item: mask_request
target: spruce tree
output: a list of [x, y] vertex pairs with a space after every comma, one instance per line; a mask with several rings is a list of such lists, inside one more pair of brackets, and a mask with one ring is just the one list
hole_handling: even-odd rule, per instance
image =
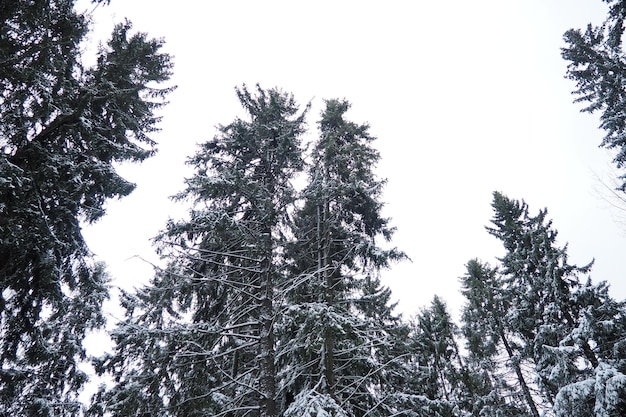
[[[626, 303], [616, 301], [609, 296], [607, 283], [602, 282], [596, 285], [589, 280], [579, 288], [573, 296], [580, 308], [580, 312], [576, 327], [560, 342], [558, 347], [550, 349], [549, 354], [553, 357], [556, 364], [551, 372], [553, 379], [558, 382], [560, 389], [555, 397], [554, 412], [556, 416], [611, 415], [624, 415], [626, 411], [626, 316]], [[580, 354], [576, 347], [583, 341], [594, 347], [599, 363], [594, 369], [586, 366], [581, 367]]]
[[[615, 150], [616, 154], [613, 161], [619, 169], [625, 166], [626, 160], [626, 119], [623, 110], [626, 99], [626, 59], [623, 49], [624, 19], [626, 18], [626, 5], [620, 0], [602, 0], [609, 5], [609, 13], [601, 26], [589, 24], [585, 30], [571, 29], [565, 33], [564, 38], [567, 46], [561, 50], [563, 58], [569, 62], [567, 76], [576, 82], [577, 89], [573, 93], [578, 96], [575, 101], [588, 104], [582, 111], [591, 113], [600, 112], [601, 127], [607, 133], [600, 146]], [[621, 190], [626, 192], [626, 177], [622, 176]]]
[[471, 413], [472, 403], [469, 393], [473, 390], [468, 384], [468, 371], [461, 355], [458, 343], [459, 330], [453, 321], [443, 300], [436, 295], [428, 307], [422, 309], [411, 324], [411, 331], [408, 337], [409, 342], [410, 366], [407, 371], [404, 384], [396, 388], [402, 392], [402, 402], [405, 415], [410, 416], [428, 416], [432, 415], [451, 416]]
[[557, 232], [547, 218], [547, 210], [542, 210], [536, 215], [530, 215], [526, 203], [510, 199], [499, 193], [494, 193], [492, 226], [487, 228], [490, 233], [502, 241], [506, 251], [498, 270], [486, 268], [475, 262], [468, 263], [468, 273], [462, 280], [468, 304], [464, 312], [464, 325], [471, 357], [479, 358], [487, 351], [489, 357], [497, 358], [498, 352], [505, 352], [517, 377], [516, 384], [520, 387], [528, 409], [535, 415], [539, 412], [553, 412], [557, 415], [613, 415], [623, 409], [626, 402], [626, 379], [623, 375], [618, 351], [624, 347], [624, 305], [611, 299], [604, 284], [592, 285], [590, 279], [583, 286], [579, 276], [589, 272], [591, 265], [580, 267], [568, 263], [567, 246], [557, 246]]
[[534, 416], [538, 414], [537, 406], [530, 390], [526, 375], [521, 371], [519, 354], [515, 349], [506, 317], [510, 307], [510, 301], [506, 298], [503, 281], [497, 269], [472, 259], [467, 265], [467, 272], [461, 279], [462, 291], [467, 301], [462, 313], [462, 331], [466, 339], [468, 355], [467, 360], [468, 375], [467, 386], [473, 402], [472, 415], [503, 416]]
[[381, 396], [386, 366], [382, 354], [392, 341], [390, 331], [398, 322], [392, 314], [388, 291], [380, 286], [377, 275], [392, 262], [404, 258], [404, 254], [395, 249], [385, 249], [380, 246], [379, 239], [389, 241], [394, 233], [387, 218], [382, 217], [380, 197], [385, 181], [378, 179], [373, 170], [381, 156], [371, 145], [374, 139], [369, 133], [369, 125], [349, 122], [344, 117], [351, 104], [344, 100], [328, 100], [319, 120], [320, 137], [313, 145], [308, 172], [308, 185], [304, 188], [302, 206], [295, 214], [294, 242], [288, 248], [292, 274], [296, 278], [287, 294], [289, 307], [282, 326], [282, 336], [279, 343], [279, 359], [283, 394], [289, 415], [299, 415], [313, 402], [332, 405], [334, 412], [352, 416], [379, 415], [386, 407]]
[[[579, 289], [576, 295], [580, 310], [578, 324], [567, 338], [567, 345], [587, 344], [595, 347], [593, 352], [598, 360], [592, 369], [585, 369], [587, 378], [570, 378], [578, 370], [572, 366], [567, 367], [562, 364], [575, 360], [577, 354], [562, 347], [551, 352], [560, 364], [556, 373], [566, 385], [562, 383], [554, 405], [557, 416], [576, 416], [589, 415], [593, 412], [597, 415], [623, 415], [626, 411], [626, 377], [615, 352], [623, 348], [623, 303], [618, 303], [611, 299], [602, 283], [596, 286], [588, 282], [584, 289]], [[620, 170], [626, 163], [626, 118], [623, 111], [626, 98], [626, 61], [623, 48], [624, 22], [626, 15], [626, 5], [620, 0], [603, 0], [610, 6], [605, 21], [599, 26], [589, 24], [585, 30], [573, 29], [566, 32], [564, 36], [567, 46], [561, 50], [563, 58], [569, 62], [567, 76], [576, 82], [576, 101], [588, 104], [581, 111], [592, 113], [600, 112], [600, 127], [607, 133], [599, 145], [616, 151], [613, 161]], [[621, 175], [620, 191], [626, 191], [626, 175]], [[607, 340], [613, 340], [615, 348], [611, 349], [612, 343]], [[587, 358], [589, 349], [585, 349]]]
[[[555, 365], [547, 351], [559, 345], [563, 339], [577, 325], [581, 307], [575, 300], [573, 295], [581, 285], [579, 275], [588, 273], [593, 263], [583, 267], [568, 264], [567, 246], [559, 247], [556, 242], [557, 232], [552, 226], [552, 221], [546, 220], [547, 210], [542, 210], [535, 216], [530, 216], [526, 203], [510, 199], [499, 193], [494, 193], [494, 218], [488, 231], [502, 241], [507, 253], [501, 260], [503, 277], [505, 283], [505, 293], [510, 303], [507, 319], [521, 341], [520, 355], [533, 361], [539, 377], [540, 387], [548, 402], [552, 403], [560, 385], [551, 380], [552, 369]], [[584, 360], [595, 368], [598, 364], [598, 357], [586, 340], [578, 340], [578, 347]]]
[[113, 333], [116, 351], [101, 361], [101, 371], [109, 371], [118, 383], [110, 390], [102, 390], [96, 397], [92, 408], [95, 414], [119, 416], [132, 415], [195, 416], [277, 416], [279, 411], [275, 362], [275, 324], [278, 320], [287, 279], [283, 249], [291, 228], [289, 216], [293, 209], [295, 195], [291, 182], [303, 166], [300, 137], [304, 131], [305, 111], [301, 112], [291, 95], [276, 89], [264, 90], [257, 86], [256, 95], [245, 86], [236, 90], [247, 117], [219, 127], [219, 135], [204, 144], [188, 162], [196, 169], [194, 175], [186, 181], [187, 188], [175, 198], [179, 200], [190, 200], [193, 206], [187, 219], [170, 223], [157, 240], [157, 247], [170, 262], [169, 267], [157, 274], [150, 284], [136, 296], [128, 295], [125, 302], [126, 318]]
[[93, 222], [104, 216], [106, 199], [128, 195], [134, 186], [116, 173], [115, 164], [126, 161], [140, 161], [153, 154], [155, 144], [150, 137], [159, 119], [154, 113], [169, 90], [157, 85], [170, 79], [170, 57], [159, 51], [163, 43], [132, 31], [129, 22], [116, 26], [107, 44], [99, 49], [96, 65], [87, 68], [81, 64], [81, 44], [89, 33], [88, 17], [74, 10], [74, 0], [2, 1], [0, 11], [0, 166], [0, 416], [30, 415], [45, 416], [78, 415], [80, 406], [76, 397], [88, 377], [78, 366], [86, 357], [82, 342], [87, 331], [104, 325], [101, 306], [108, 293], [104, 268], [94, 262], [81, 233], [81, 222]]

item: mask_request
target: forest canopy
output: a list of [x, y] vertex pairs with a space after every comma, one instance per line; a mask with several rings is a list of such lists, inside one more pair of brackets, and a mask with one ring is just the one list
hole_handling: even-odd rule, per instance
[[[0, 416], [119, 416], [242, 416], [326, 417], [427, 416], [626, 416], [626, 305], [610, 296], [607, 282], [591, 280], [593, 258], [583, 265], [572, 264], [546, 209], [532, 210], [526, 202], [495, 190], [492, 195], [492, 217], [484, 232], [500, 242], [503, 255], [492, 262], [470, 258], [458, 280], [464, 301], [457, 320], [443, 298], [437, 295], [412, 318], [397, 313], [391, 291], [381, 280], [382, 272], [410, 259], [394, 242], [395, 226], [383, 211], [386, 180], [377, 174], [382, 157], [369, 124], [352, 120], [351, 102], [344, 98], [324, 99], [319, 114], [311, 115], [312, 103], [302, 104], [287, 90], [242, 84], [234, 90], [243, 114], [216, 127], [214, 137], [202, 141], [187, 161], [191, 173], [173, 200], [188, 212], [166, 222], [152, 243], [162, 258], [145, 285], [114, 298], [105, 264], [97, 262], [83, 235], [83, 227], [105, 218], [108, 201], [129, 196], [136, 186], [120, 174], [120, 164], [145, 161], [156, 153], [155, 135], [172, 86], [173, 58], [164, 51], [165, 41], [136, 30], [130, 20], [116, 25], [108, 40], [100, 45], [93, 65], [85, 65], [84, 44], [93, 33], [90, 13], [77, 11], [74, 0], [17, 0], [0, 4], [0, 384]], [[569, 64], [567, 76], [576, 83], [576, 101], [586, 103], [585, 112], [598, 112], [606, 135], [601, 145], [617, 152], [613, 163], [623, 169], [625, 154], [623, 30], [626, 7], [619, 1], [605, 0], [610, 9], [603, 25], [567, 31], [562, 56]], [[91, 357], [84, 344], [88, 334], [106, 329], [113, 347], [101, 356]], [[106, 299], [117, 303], [118, 321], [107, 320], [103, 308]], [[109, 7], [109, 0], [93, 0], [91, 7]], [[91, 399], [80, 395], [100, 381]]]

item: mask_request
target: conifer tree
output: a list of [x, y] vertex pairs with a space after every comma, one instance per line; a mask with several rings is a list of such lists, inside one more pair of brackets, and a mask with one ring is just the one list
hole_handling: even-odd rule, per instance
[[[626, 5], [620, 0], [602, 0], [609, 5], [609, 12], [603, 24], [599, 26], [589, 24], [585, 30], [571, 29], [565, 33], [564, 38], [567, 46], [561, 50], [563, 58], [569, 62], [567, 76], [576, 82], [577, 89], [573, 93], [578, 96], [575, 101], [589, 104], [582, 111], [591, 113], [600, 112], [601, 127], [607, 133], [600, 146], [615, 150], [616, 154], [613, 161], [619, 169], [625, 166], [626, 160], [626, 119], [623, 109], [626, 102], [626, 59], [623, 49], [624, 19], [626, 18]], [[622, 176], [621, 190], [626, 192], [626, 177]]]
[[469, 415], [472, 410], [472, 399], [469, 394], [473, 390], [468, 384], [468, 370], [461, 355], [457, 339], [459, 332], [448, 311], [446, 305], [440, 297], [435, 296], [429, 306], [421, 310], [411, 325], [411, 331], [408, 337], [409, 342], [410, 364], [404, 384], [397, 387], [402, 393], [404, 414], [408, 416], [428, 416], [432, 415], [451, 416], [465, 414]]
[[[560, 388], [555, 397], [554, 411], [556, 416], [569, 416], [576, 417], [586, 415], [624, 415], [626, 411], [626, 362], [625, 358], [626, 344], [626, 303], [616, 301], [609, 296], [607, 283], [602, 282], [594, 286], [589, 279], [586, 284], [577, 290], [574, 297], [581, 310], [577, 325], [556, 347], [549, 350], [549, 354], [554, 358], [555, 365], [551, 371], [551, 375]], [[580, 367], [580, 353], [575, 347], [581, 344], [581, 340], [593, 346], [599, 362], [595, 368]]]
[[[501, 260], [506, 295], [510, 303], [507, 319], [524, 345], [520, 354], [534, 361], [541, 388], [548, 402], [552, 403], [559, 386], [549, 379], [554, 363], [546, 352], [552, 347], [556, 347], [571, 330], [577, 326], [581, 306], [576, 301], [573, 295], [580, 286], [579, 274], [589, 273], [592, 263], [584, 267], [569, 264], [567, 257], [567, 246], [558, 247], [556, 243], [557, 231], [552, 228], [552, 222], [546, 220], [547, 210], [542, 210], [535, 216], [530, 216], [526, 203], [512, 200], [499, 193], [494, 193], [494, 219], [488, 231], [502, 241], [507, 252]], [[583, 358], [594, 368], [598, 365], [597, 356], [586, 340], [578, 339], [578, 346]]]
[[313, 146], [308, 176], [309, 181], [303, 193], [302, 207], [295, 213], [295, 241], [288, 249], [293, 275], [298, 277], [288, 293], [288, 310], [282, 325], [283, 335], [279, 344], [279, 364], [283, 370], [282, 383], [289, 415], [297, 415], [305, 410], [313, 400], [321, 404], [333, 404], [335, 412], [353, 416], [378, 415], [385, 406], [379, 395], [385, 369], [380, 357], [391, 340], [389, 331], [397, 322], [391, 311], [388, 290], [381, 287], [377, 277], [378, 271], [389, 266], [390, 262], [402, 259], [404, 254], [395, 249], [382, 249], [378, 239], [390, 240], [393, 233], [387, 218], [382, 217], [380, 197], [385, 182], [377, 178], [372, 170], [381, 156], [370, 144], [374, 139], [368, 132], [369, 126], [346, 121], [345, 114], [350, 106], [346, 100], [328, 100], [319, 122], [320, 136]]
[[526, 203], [507, 198], [499, 193], [494, 193], [494, 218], [488, 231], [502, 241], [506, 251], [499, 270], [485, 268], [474, 262], [468, 263], [468, 273], [462, 280], [468, 304], [464, 312], [464, 326], [471, 358], [478, 358], [485, 352], [495, 359], [502, 346], [517, 376], [516, 384], [521, 387], [526, 404], [534, 416], [538, 412], [553, 412], [557, 415], [566, 415], [576, 409], [575, 416], [590, 413], [597, 415], [611, 415], [626, 405], [626, 379], [621, 372], [617, 352], [624, 341], [624, 316], [623, 303], [617, 303], [609, 297], [605, 285], [582, 284], [579, 276], [590, 271], [591, 264], [581, 267], [567, 263], [567, 246], [559, 247], [556, 240], [557, 232], [547, 219], [547, 210], [541, 210], [536, 216], [530, 216]]
[[503, 416], [534, 416], [538, 414], [537, 406], [530, 390], [526, 375], [522, 372], [519, 355], [515, 349], [506, 317], [511, 305], [504, 292], [504, 284], [498, 270], [476, 260], [471, 260], [467, 265], [467, 272], [461, 279], [462, 291], [467, 301], [462, 313], [462, 331], [466, 339], [468, 354], [467, 360], [468, 372], [468, 390], [473, 399], [472, 411], [474, 415]]
[[130, 22], [116, 26], [109, 42], [99, 50], [96, 65], [88, 68], [81, 64], [81, 44], [89, 32], [88, 17], [74, 10], [74, 0], [3, 1], [0, 8], [0, 227], [0, 416], [34, 415], [41, 416], [78, 415], [80, 406], [76, 397], [88, 377], [77, 365], [86, 358], [82, 342], [87, 331], [102, 326], [104, 322], [100, 307], [107, 295], [106, 278], [102, 265], [95, 264], [81, 233], [80, 222], [93, 222], [104, 215], [106, 199], [128, 195], [134, 186], [116, 173], [115, 164], [124, 161], [141, 161], [153, 153], [155, 144], [150, 137], [159, 119], [154, 113], [169, 90], [157, 86], [170, 78], [170, 57], [160, 51], [163, 42], [149, 39], [145, 34], [132, 32]]
[[302, 168], [300, 137], [304, 131], [305, 112], [300, 112], [292, 96], [277, 89], [264, 90], [257, 86], [255, 95], [244, 86], [236, 91], [248, 117], [220, 127], [218, 135], [204, 144], [189, 161], [196, 173], [186, 181], [188, 187], [176, 197], [180, 200], [191, 200], [193, 206], [187, 219], [170, 223], [157, 240], [157, 246], [171, 263], [167, 269], [158, 273], [149, 285], [135, 297], [128, 294], [125, 302], [126, 318], [113, 334], [117, 351], [102, 361], [101, 371], [109, 371], [118, 383], [109, 391], [103, 390], [96, 396], [92, 410], [99, 415], [109, 413], [113, 416], [138, 415], [189, 416], [278, 416], [275, 358], [275, 328], [287, 279], [284, 263], [284, 241], [290, 234], [289, 212], [293, 210], [294, 194], [291, 181]]

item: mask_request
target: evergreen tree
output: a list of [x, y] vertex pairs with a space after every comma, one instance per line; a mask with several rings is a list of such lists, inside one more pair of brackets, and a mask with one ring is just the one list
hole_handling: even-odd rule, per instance
[[463, 316], [470, 352], [488, 352], [492, 357], [496, 357], [502, 345], [517, 376], [516, 384], [521, 387], [524, 399], [533, 415], [540, 411], [553, 412], [559, 415], [615, 415], [625, 408], [626, 401], [626, 380], [621, 371], [620, 349], [624, 346], [624, 305], [609, 298], [605, 283], [595, 286], [588, 280], [586, 286], [581, 283], [579, 276], [590, 271], [591, 264], [581, 267], [567, 263], [567, 246], [559, 247], [556, 242], [557, 232], [546, 218], [547, 210], [541, 210], [536, 216], [530, 216], [526, 203], [507, 198], [499, 193], [494, 193], [494, 218], [488, 231], [502, 241], [506, 251], [499, 270], [484, 268], [475, 262], [468, 264], [468, 274], [463, 280], [464, 290], [469, 302]]
[[149, 138], [159, 119], [154, 113], [169, 89], [158, 89], [156, 85], [169, 79], [171, 67], [169, 56], [159, 52], [163, 42], [149, 39], [142, 33], [132, 34], [130, 22], [118, 25], [107, 45], [98, 50], [97, 64], [88, 69], [81, 64], [81, 43], [89, 32], [88, 17], [74, 10], [74, 0], [2, 1], [0, 14], [0, 190], [0, 416], [29, 415], [45, 416], [76, 415], [79, 411], [77, 395], [88, 377], [77, 366], [85, 357], [82, 341], [87, 331], [102, 326], [101, 302], [107, 297], [106, 276], [101, 265], [94, 264], [81, 233], [80, 221], [93, 222], [103, 216], [105, 200], [125, 196], [132, 191], [134, 185], [117, 175], [114, 164], [125, 161], [140, 161], [154, 153], [154, 142]]
[[126, 318], [113, 334], [116, 345], [115, 353], [102, 361], [101, 371], [111, 371], [117, 382], [112, 390], [99, 392], [92, 408], [95, 414], [128, 415], [199, 416], [278, 415], [275, 357], [275, 327], [287, 279], [284, 263], [284, 242], [290, 234], [290, 218], [295, 196], [291, 181], [302, 168], [300, 137], [304, 131], [305, 112], [300, 112], [292, 96], [275, 89], [265, 91], [257, 86], [256, 96], [244, 86], [236, 91], [240, 101], [249, 116], [248, 120], [238, 119], [225, 126], [220, 126], [218, 136], [202, 145], [200, 151], [188, 161], [195, 169], [195, 174], [186, 181], [188, 187], [176, 198], [192, 200], [193, 207], [187, 220], [172, 222], [157, 240], [158, 247], [171, 262], [167, 269], [157, 274], [150, 284], [135, 297], [129, 295], [126, 302]]
[[279, 359], [285, 400], [289, 415], [297, 415], [309, 407], [312, 399], [321, 404], [335, 404], [334, 408], [348, 415], [378, 415], [385, 406], [381, 398], [381, 385], [385, 372], [385, 363], [381, 362], [385, 349], [391, 342], [390, 329], [396, 325], [398, 319], [392, 315], [388, 290], [381, 288], [377, 276], [380, 269], [388, 267], [390, 262], [404, 258], [404, 254], [395, 249], [382, 249], [377, 241], [381, 238], [389, 242], [393, 233], [388, 220], [381, 215], [382, 204], [379, 200], [385, 182], [375, 177], [373, 169], [381, 156], [370, 144], [374, 139], [368, 132], [370, 126], [346, 121], [345, 114], [350, 106], [346, 100], [328, 100], [319, 122], [320, 138], [314, 143], [308, 175], [309, 181], [303, 192], [302, 206], [295, 214], [295, 241], [288, 248], [293, 276], [298, 277], [287, 294], [289, 307], [282, 326], [282, 335], [279, 345]]
[[[579, 274], [588, 273], [592, 264], [582, 267], [568, 264], [567, 255], [567, 247], [558, 247], [556, 243], [557, 231], [552, 228], [551, 221], [546, 220], [547, 210], [542, 210], [535, 216], [530, 216], [526, 204], [508, 198], [499, 193], [494, 193], [494, 219], [488, 231], [502, 241], [507, 253], [501, 260], [505, 294], [510, 303], [507, 320], [521, 342], [520, 355], [533, 361], [539, 377], [539, 385], [548, 402], [552, 404], [556, 393], [563, 383], [552, 380], [554, 360], [548, 353], [551, 348], [557, 347], [569, 332], [577, 326], [581, 306], [576, 301], [573, 294], [580, 286]], [[598, 365], [597, 356], [586, 340], [578, 339], [577, 346], [583, 359], [593, 367]]]
[[[584, 102], [589, 105], [582, 110], [591, 113], [600, 111], [601, 127], [607, 133], [600, 145], [617, 151], [613, 162], [621, 169], [626, 162], [626, 120], [623, 109], [626, 102], [626, 60], [623, 49], [624, 20], [626, 16], [626, 6], [622, 0], [603, 0], [609, 7], [609, 13], [604, 23], [599, 26], [588, 25], [587, 30], [571, 29], [565, 33], [564, 38], [567, 46], [561, 50], [563, 58], [570, 62], [567, 73], [568, 77], [576, 82], [577, 88], [574, 92], [578, 97], [575, 102]], [[626, 177], [622, 176], [621, 190], [626, 192]]]
[[[586, 369], [582, 377], [567, 379], [568, 385], [562, 384], [555, 401], [556, 416], [609, 415], [624, 415], [626, 411], [626, 379], [622, 362], [624, 341], [624, 305], [611, 299], [604, 284], [593, 286], [589, 281], [584, 288], [578, 290], [576, 296], [580, 311], [577, 325], [567, 337], [567, 346], [585, 344], [592, 347], [597, 360], [592, 369]], [[577, 88], [574, 92], [578, 97], [575, 101], [589, 104], [582, 110], [589, 113], [600, 112], [601, 127], [607, 133], [600, 145], [616, 151], [613, 161], [618, 168], [623, 168], [626, 162], [626, 119], [623, 111], [626, 100], [626, 59], [623, 49], [624, 22], [626, 17], [626, 5], [623, 1], [604, 0], [609, 6], [608, 14], [602, 25], [596, 26], [589, 24], [585, 30], [571, 29], [564, 36], [567, 46], [561, 50], [563, 58], [570, 62], [568, 69], [568, 77], [576, 82]], [[560, 359], [557, 375], [561, 376], [573, 374], [563, 363], [575, 360], [576, 352], [563, 346], [552, 351], [553, 355]], [[626, 192], [626, 175], [622, 175], [619, 189]], [[588, 348], [584, 356], [589, 357]]]
[[439, 297], [435, 295], [429, 308], [423, 309], [417, 318], [417, 328], [416, 341], [425, 363], [420, 366], [425, 370], [430, 382], [425, 385], [427, 394], [431, 399], [442, 398], [448, 401], [454, 401], [458, 391], [458, 384], [460, 380], [460, 359], [459, 350], [455, 340], [456, 328], [448, 312], [445, 304]]
[[469, 395], [472, 388], [467, 386], [468, 378], [468, 371], [461, 356], [457, 340], [459, 331], [452, 319], [443, 300], [436, 295], [428, 308], [424, 308], [417, 316], [411, 326], [411, 332], [409, 336], [409, 349], [411, 357], [410, 367], [404, 385], [395, 387], [403, 392], [405, 415], [412, 416], [424, 416], [437, 415], [446, 416], [467, 415], [471, 413], [472, 399]]
[[462, 331], [467, 342], [468, 358], [468, 374], [467, 385], [469, 393], [473, 398], [472, 415], [505, 416], [529, 416], [538, 414], [538, 410], [529, 388], [526, 375], [522, 372], [519, 355], [514, 349], [515, 345], [512, 341], [511, 331], [507, 327], [506, 317], [511, 305], [504, 293], [504, 284], [498, 270], [476, 260], [471, 260], [467, 265], [467, 272], [461, 279], [462, 291], [467, 300], [462, 313]]
[[[551, 349], [550, 354], [556, 358], [556, 365], [552, 371], [554, 379], [563, 381], [555, 398], [554, 412], [556, 416], [571, 416], [576, 417], [586, 415], [609, 416], [618, 416], [626, 413], [626, 318], [625, 303], [616, 301], [609, 296], [607, 283], [593, 285], [590, 280], [575, 293], [576, 302], [581, 306], [579, 319], [576, 326], [556, 348]], [[586, 368], [580, 369], [576, 366], [580, 363], [578, 351], [572, 347], [579, 345], [583, 341], [593, 346], [599, 361], [599, 365], [592, 369]]]

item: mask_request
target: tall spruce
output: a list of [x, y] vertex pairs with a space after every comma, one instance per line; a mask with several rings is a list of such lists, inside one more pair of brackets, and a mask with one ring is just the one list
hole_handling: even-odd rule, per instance
[[102, 265], [95, 264], [81, 233], [81, 222], [93, 222], [105, 215], [104, 204], [108, 198], [126, 196], [134, 186], [116, 173], [115, 164], [126, 161], [141, 161], [153, 153], [155, 144], [150, 137], [159, 119], [154, 113], [170, 89], [157, 86], [170, 78], [170, 57], [160, 51], [162, 42], [132, 31], [129, 22], [116, 26], [109, 42], [98, 51], [96, 64], [88, 68], [81, 64], [81, 44], [89, 33], [88, 17], [74, 10], [74, 0], [3, 1], [0, 8], [0, 211], [0, 416], [30, 415], [43, 416], [78, 415], [80, 407], [77, 396], [88, 377], [78, 366], [86, 357], [82, 342], [87, 331], [104, 325], [100, 306], [107, 296], [106, 277]]
[[499, 193], [494, 193], [492, 226], [487, 228], [490, 233], [502, 241], [506, 252], [498, 269], [492, 269], [474, 261], [468, 263], [468, 274], [461, 279], [468, 304], [463, 313], [464, 331], [467, 337], [470, 362], [482, 361], [491, 375], [495, 375], [491, 363], [504, 353], [517, 378], [504, 375], [500, 380], [520, 388], [528, 411], [534, 415], [541, 413], [567, 414], [577, 410], [576, 415], [592, 412], [598, 415], [609, 415], [625, 408], [626, 380], [623, 376], [618, 352], [624, 345], [624, 318], [623, 303], [618, 303], [610, 298], [604, 284], [592, 285], [588, 278], [586, 285], [581, 283], [580, 276], [589, 272], [591, 265], [580, 267], [568, 263], [567, 246], [557, 245], [557, 232], [547, 218], [547, 210], [540, 210], [537, 215], [531, 215], [525, 202], [511, 199]]
[[[574, 294], [581, 285], [579, 275], [589, 273], [592, 263], [584, 267], [568, 264], [567, 246], [559, 247], [556, 242], [557, 232], [547, 218], [547, 210], [540, 210], [536, 216], [530, 216], [526, 203], [513, 200], [499, 193], [494, 193], [494, 218], [488, 231], [502, 241], [507, 254], [501, 259], [506, 296], [510, 303], [507, 319], [510, 325], [520, 340], [520, 356], [533, 361], [539, 378], [539, 385], [548, 403], [552, 403], [561, 383], [551, 380], [552, 370], [555, 364], [552, 358], [546, 354], [552, 347], [557, 347], [569, 332], [577, 326], [581, 307], [574, 298]], [[598, 365], [598, 357], [587, 340], [579, 339], [577, 343], [582, 358], [594, 368]]]
[[96, 396], [92, 410], [96, 414], [117, 416], [136, 415], [189, 416], [275, 416], [279, 414], [275, 360], [275, 327], [288, 281], [284, 263], [284, 244], [291, 233], [289, 215], [293, 210], [295, 196], [291, 181], [303, 167], [300, 137], [304, 131], [305, 111], [300, 111], [292, 96], [277, 89], [249, 91], [245, 85], [236, 91], [248, 117], [220, 127], [217, 137], [203, 144], [189, 161], [196, 173], [186, 181], [187, 188], [175, 198], [193, 203], [187, 219], [170, 223], [157, 240], [157, 246], [171, 263], [168, 268], [158, 273], [149, 285], [136, 296], [126, 295], [126, 318], [112, 334], [116, 344], [115, 353], [102, 360], [100, 370], [110, 372], [118, 383], [110, 390], [103, 390]]
[[[577, 296], [581, 314], [578, 318], [578, 324], [567, 338], [567, 345], [584, 343], [595, 347], [593, 354], [599, 359], [592, 369], [582, 373], [588, 377], [582, 379], [576, 367], [563, 365], [576, 359], [577, 354], [564, 348], [554, 349], [551, 354], [561, 363], [556, 373], [563, 382], [571, 382], [566, 386], [562, 383], [555, 402], [555, 412], [557, 416], [608, 415], [624, 415], [626, 411], [626, 379], [623, 366], [615, 354], [624, 348], [623, 304], [611, 299], [604, 284], [593, 286], [589, 281], [583, 289], [579, 289]], [[626, 118], [623, 113], [626, 100], [626, 58], [623, 48], [624, 23], [626, 16], [626, 3], [616, 0], [602, 0], [610, 6], [605, 21], [599, 26], [589, 24], [585, 30], [571, 29], [565, 33], [564, 38], [567, 45], [562, 51], [562, 57], [569, 62], [567, 76], [576, 82], [575, 101], [587, 104], [581, 111], [592, 113], [600, 112], [600, 127], [607, 133], [599, 145], [615, 151], [614, 162], [618, 169], [623, 169], [626, 163]], [[626, 174], [621, 174], [619, 190], [626, 191]], [[577, 380], [570, 377], [579, 374]], [[614, 344], [606, 342], [613, 339]]]
[[391, 312], [388, 291], [381, 287], [377, 275], [392, 262], [404, 258], [404, 254], [396, 249], [385, 249], [380, 246], [380, 239], [390, 241], [393, 232], [388, 219], [382, 216], [380, 197], [385, 181], [378, 179], [373, 170], [381, 156], [371, 145], [374, 139], [369, 133], [369, 125], [349, 122], [344, 117], [350, 106], [346, 100], [327, 100], [319, 122], [320, 137], [313, 145], [308, 172], [309, 183], [304, 190], [302, 206], [295, 214], [295, 242], [288, 247], [292, 275], [296, 278], [288, 294], [288, 310], [282, 325], [283, 333], [279, 343], [279, 358], [283, 394], [288, 415], [301, 415], [314, 404], [321, 406], [325, 412], [349, 416], [379, 415], [385, 407], [380, 395], [385, 367], [380, 356], [392, 339], [388, 330], [398, 321]]
[[[569, 62], [567, 76], [576, 82], [575, 101], [588, 104], [582, 111], [591, 113], [600, 112], [601, 128], [607, 133], [600, 146], [615, 150], [616, 154], [613, 161], [618, 168], [623, 168], [626, 163], [626, 117], [623, 110], [626, 103], [626, 57], [623, 50], [624, 21], [626, 17], [626, 6], [622, 0], [602, 0], [609, 5], [608, 15], [602, 25], [596, 26], [589, 24], [585, 30], [571, 29], [565, 33], [564, 38], [567, 46], [562, 49], [562, 57]], [[621, 191], [626, 191], [626, 176], [622, 175]]]

